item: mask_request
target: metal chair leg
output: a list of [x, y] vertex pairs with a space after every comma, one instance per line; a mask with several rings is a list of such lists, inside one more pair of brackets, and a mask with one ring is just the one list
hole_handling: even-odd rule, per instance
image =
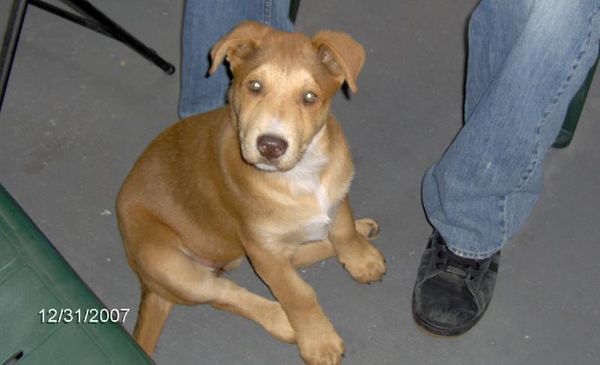
[[9, 78], [21, 31], [27, 8], [28, 0], [14, 0], [12, 5], [0, 55], [0, 112], [2, 109], [2, 105], [6, 90]]
[[92, 5], [92, 4], [85, 0], [60, 0], [74, 9], [82, 13], [92, 19], [114, 38], [133, 49], [142, 56], [155, 64], [168, 74], [173, 74], [175, 70], [174, 66], [166, 61], [158, 55], [156, 51], [148, 47], [121, 27]]
[[156, 65], [168, 74], [174, 74], [175, 67], [158, 55], [156, 51], [148, 47], [109, 18], [86, 0], [60, 0], [84, 16], [77, 15], [40, 0], [14, 0], [12, 6], [0, 55], [0, 113], [5, 94], [18, 42], [28, 5], [30, 4], [61, 17], [119, 41], [131, 48], [139, 54]]

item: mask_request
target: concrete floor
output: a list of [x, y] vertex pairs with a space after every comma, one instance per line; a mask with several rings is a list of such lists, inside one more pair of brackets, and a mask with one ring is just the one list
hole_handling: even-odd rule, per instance
[[[439, 157], [461, 126], [466, 21], [477, 0], [445, 2], [430, 0], [382, 1], [338, 0], [334, 1], [302, 0], [297, 29], [311, 33], [323, 27], [347, 31], [363, 44], [369, 56], [359, 82], [359, 93], [349, 101], [339, 95], [332, 109], [345, 126], [358, 171], [351, 192], [356, 215], [376, 217], [382, 223], [382, 233], [376, 244], [386, 254], [389, 268], [383, 283], [366, 286], [357, 285], [333, 259], [301, 272], [314, 287], [324, 308], [345, 341], [347, 350], [344, 364], [598, 364], [600, 355], [600, 264], [600, 228], [598, 212], [600, 201], [600, 151], [597, 147], [600, 125], [600, 83], [597, 77], [588, 98], [572, 147], [551, 152], [546, 164], [545, 191], [523, 232], [505, 248], [496, 291], [487, 315], [474, 329], [459, 338], [441, 339], [428, 336], [415, 328], [410, 309], [411, 292], [419, 260], [430, 231], [420, 203], [420, 182], [425, 169]], [[115, 220], [114, 205], [116, 192], [135, 159], [154, 136], [175, 120], [180, 75], [168, 76], [121, 44], [31, 7], [27, 17], [0, 120], [0, 179], [75, 269], [109, 308], [137, 308], [139, 291], [136, 278], [126, 264]], [[252, 322], [206, 307], [178, 307], [174, 310], [163, 333], [155, 357], [158, 364], [301, 364], [295, 346], [278, 343]], [[175, 64], [179, 65], [182, 0], [105, 0], [96, 2], [106, 13]], [[267, 290], [246, 264], [229, 276], [254, 292], [269, 295]], [[0, 3], [0, 24], [4, 25], [10, 1]], [[134, 327], [135, 314], [124, 323], [128, 331]]]

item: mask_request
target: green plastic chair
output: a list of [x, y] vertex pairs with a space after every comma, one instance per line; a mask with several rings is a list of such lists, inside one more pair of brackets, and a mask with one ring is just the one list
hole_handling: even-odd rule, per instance
[[[154, 364], [119, 323], [111, 323], [108, 310], [80, 278], [0, 183], [0, 365], [63, 365]], [[72, 312], [70, 322], [66, 310], [80, 310], [79, 315]], [[112, 319], [117, 320], [117, 313], [113, 310]], [[96, 321], [91, 320], [97, 310]], [[134, 318], [134, 313], [129, 313], [130, 318]], [[123, 311], [118, 314], [122, 320]], [[53, 316], [52, 309], [58, 311]]]
[[584, 105], [598, 62], [600, 58], [600, 53], [599, 57], [590, 70], [585, 81], [580, 89], [574, 97], [569, 105], [566, 116], [558, 136], [553, 144], [553, 147], [558, 148], [563, 148], [569, 145], [572, 139]]

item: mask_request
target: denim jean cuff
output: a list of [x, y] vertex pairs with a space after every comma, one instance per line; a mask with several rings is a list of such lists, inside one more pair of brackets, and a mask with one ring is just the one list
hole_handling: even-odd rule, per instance
[[447, 247], [455, 254], [461, 257], [472, 259], [481, 260], [486, 259], [490, 257], [500, 250], [496, 250], [487, 252], [469, 252], [459, 249], [452, 247], [447, 241]]

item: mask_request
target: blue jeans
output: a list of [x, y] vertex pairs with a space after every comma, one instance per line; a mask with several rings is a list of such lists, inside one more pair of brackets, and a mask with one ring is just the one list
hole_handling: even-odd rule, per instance
[[208, 77], [207, 72], [210, 65], [209, 53], [212, 46], [236, 25], [244, 20], [251, 19], [284, 30], [290, 31], [294, 28], [288, 17], [290, 0], [186, 0], [185, 6], [182, 43], [181, 88], [178, 111], [180, 118], [207, 111], [221, 106], [225, 103], [229, 80], [225, 67], [221, 67], [214, 75]]
[[600, 35], [600, 0], [482, 0], [472, 15], [469, 26], [469, 50], [464, 111], [464, 126], [440, 160], [427, 171], [422, 184], [422, 199], [428, 219], [446, 240], [450, 249], [460, 256], [485, 259], [497, 251], [522, 227], [540, 194], [542, 187], [544, 159], [562, 124], [570, 101], [581, 85], [598, 55]]

